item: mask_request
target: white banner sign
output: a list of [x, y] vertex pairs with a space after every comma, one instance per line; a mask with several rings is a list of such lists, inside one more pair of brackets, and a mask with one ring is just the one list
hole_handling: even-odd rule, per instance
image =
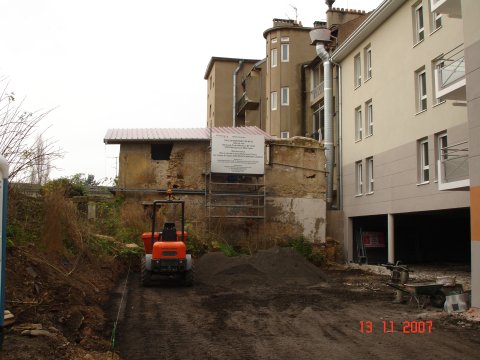
[[244, 135], [222, 134], [212, 134], [212, 148], [211, 169], [212, 173], [245, 174], [252, 174], [259, 175], [264, 174], [264, 136], [260, 135]]

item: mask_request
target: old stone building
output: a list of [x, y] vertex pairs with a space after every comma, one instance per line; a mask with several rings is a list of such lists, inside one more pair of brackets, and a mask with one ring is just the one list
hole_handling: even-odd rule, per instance
[[[210, 237], [240, 242], [250, 240], [256, 243], [263, 242], [267, 245], [291, 237], [304, 237], [310, 241], [319, 243], [325, 241], [325, 226], [326, 210], [324, 198], [325, 188], [325, 163], [323, 146], [316, 141], [308, 138], [275, 139], [257, 127], [240, 127], [236, 128], [170, 129], [109, 129], [104, 139], [105, 144], [120, 144], [119, 169], [117, 192], [140, 206], [142, 202], [165, 198], [166, 189], [173, 189], [174, 196], [186, 200], [186, 215], [188, 223], [199, 232], [208, 233]], [[224, 174], [211, 172], [211, 138], [217, 134], [236, 136], [262, 136], [263, 174]]]

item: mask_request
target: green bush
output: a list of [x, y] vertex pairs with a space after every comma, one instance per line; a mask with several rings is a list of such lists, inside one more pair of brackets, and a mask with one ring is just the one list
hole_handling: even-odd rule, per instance
[[318, 250], [314, 250], [312, 243], [307, 240], [302, 236], [295, 238], [291, 238], [288, 242], [290, 247], [294, 249], [311, 262], [318, 266], [324, 262], [324, 254]]
[[219, 244], [220, 249], [226, 256], [230, 257], [239, 256], [240, 254], [229, 244], [225, 242], [223, 242]]
[[289, 239], [288, 243], [290, 247], [291, 247], [297, 251], [302, 255], [307, 258], [312, 254], [312, 244], [306, 240], [303, 236], [299, 236], [301, 237], [293, 238]]
[[42, 187], [41, 192], [44, 194], [55, 192], [62, 192], [65, 197], [70, 198], [74, 196], [82, 196], [86, 195], [87, 189], [85, 185], [69, 178], [62, 177], [64, 178], [60, 178], [53, 180], [49, 181], [44, 185]]

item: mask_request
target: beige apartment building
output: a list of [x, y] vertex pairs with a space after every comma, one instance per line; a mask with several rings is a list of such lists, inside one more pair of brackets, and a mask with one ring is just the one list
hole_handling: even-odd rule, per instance
[[305, 123], [305, 73], [303, 66], [315, 58], [315, 49], [310, 45], [309, 36], [310, 27], [304, 27], [301, 23], [292, 20], [274, 19], [273, 26], [265, 31], [263, 35], [266, 40], [266, 56], [261, 60], [216, 57], [212, 57], [207, 67], [204, 78], [207, 82], [207, 126], [256, 126], [279, 138], [287, 138], [295, 136], [304, 136], [306, 132]]
[[[212, 57], [207, 67], [204, 78], [207, 82], [207, 126], [257, 126], [271, 135], [281, 138], [300, 136], [309, 137], [323, 142], [325, 137], [324, 74], [323, 65], [310, 41], [309, 32], [315, 28], [328, 28], [335, 40], [330, 43], [332, 50], [351, 33], [367, 16], [365, 11], [331, 8], [327, 11], [326, 22], [315, 22], [313, 27], [305, 27], [298, 21], [279, 19], [273, 19], [273, 26], [263, 33], [266, 43], [266, 57], [261, 61], [235, 58]], [[339, 171], [333, 170], [329, 200], [329, 208], [339, 208]], [[334, 130], [335, 148], [338, 149], [338, 125]], [[335, 149], [334, 153], [337, 157], [339, 152]]]
[[[204, 78], [207, 82], [207, 127], [217, 127], [256, 126], [260, 128], [260, 119], [256, 121], [252, 119], [246, 124], [244, 116], [239, 115], [239, 102], [242, 96], [245, 92], [245, 84], [244, 80], [248, 74], [260, 72], [261, 64], [255, 65], [261, 60], [218, 57], [212, 57], [207, 67]], [[256, 91], [250, 91], [251, 100], [249, 104], [249, 110], [257, 110], [260, 105], [260, 90], [249, 85]], [[261, 78], [256, 81], [261, 84]]]
[[266, 67], [267, 71], [265, 89], [267, 101], [266, 122], [266, 133], [282, 138], [288, 138], [294, 136], [304, 136], [306, 131], [303, 123], [305, 105], [304, 88], [305, 78], [302, 79], [302, 66], [315, 57], [315, 50], [310, 44], [309, 32], [313, 29], [309, 27], [304, 27], [299, 23], [292, 20], [274, 19], [272, 28], [266, 29], [263, 35], [266, 40]]
[[[463, 55], [464, 34], [462, 20], [434, 10], [429, 0], [386, 0], [332, 54], [331, 61], [340, 64], [341, 90], [341, 160], [345, 230], [346, 259], [376, 263], [401, 260], [408, 263], [447, 262], [470, 263], [469, 173], [468, 169], [469, 129], [465, 96], [465, 83], [452, 68]], [[441, 73], [445, 76], [443, 88], [438, 86]]]

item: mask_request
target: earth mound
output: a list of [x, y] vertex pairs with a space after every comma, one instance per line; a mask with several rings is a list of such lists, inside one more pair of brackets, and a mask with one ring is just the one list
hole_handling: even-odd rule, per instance
[[245, 255], [233, 257], [228, 257], [220, 252], [208, 253], [195, 262], [196, 281], [207, 285], [218, 286], [244, 285], [248, 286], [255, 285], [271, 286], [283, 285], [311, 285], [326, 281], [326, 277], [322, 270], [309, 262], [294, 249], [274, 247], [270, 249], [260, 251], [254, 255], [249, 256]]

